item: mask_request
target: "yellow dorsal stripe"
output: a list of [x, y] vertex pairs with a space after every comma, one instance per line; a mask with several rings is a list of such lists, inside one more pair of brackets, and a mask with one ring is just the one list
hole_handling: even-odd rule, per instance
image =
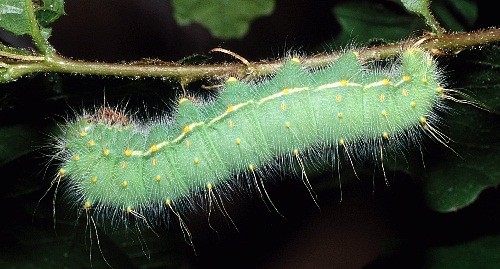
[[[189, 128], [191, 133], [194, 129], [205, 124], [208, 126], [212, 125], [224, 118], [229, 114], [233, 113], [239, 109], [252, 104], [260, 105], [285, 95], [311, 90], [309, 87], [299, 87], [297, 88], [290, 88], [282, 89], [278, 92], [265, 97], [257, 101], [251, 100], [231, 106], [218, 116], [214, 118], [207, 123], [203, 122], [195, 122], [188, 125], [184, 128]], [[396, 83], [393, 83], [387, 79], [371, 83], [363, 86], [362, 84], [352, 82], [348, 82], [348, 80], [344, 80], [319, 86], [314, 89], [314, 91], [319, 91], [351, 86], [352, 87], [363, 87], [363, 89], [368, 89], [374, 87], [392, 85], [397, 86], [407, 81], [403, 78]], [[186, 132], [182, 132], [179, 136], [170, 141], [164, 141], [156, 144], [156, 151], [168, 145], [177, 143], [183, 139], [188, 133]], [[131, 152], [131, 156], [146, 156], [153, 153], [152, 149], [145, 151], [141, 151], [135, 150]]]
[[315, 91], [319, 91], [327, 89], [337, 88], [342, 87], [347, 87], [349, 86], [354, 87], [358, 87], [362, 86], [361, 84], [350, 82], [344, 83], [346, 82], [340, 81], [339, 82], [331, 83], [322, 85], [316, 88]]

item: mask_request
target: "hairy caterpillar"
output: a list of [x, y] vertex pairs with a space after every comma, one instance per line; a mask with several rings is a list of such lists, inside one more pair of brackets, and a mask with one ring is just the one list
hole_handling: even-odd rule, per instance
[[61, 162], [55, 182], [63, 182], [71, 199], [77, 207], [104, 217], [126, 219], [127, 213], [147, 223], [163, 218], [166, 212], [171, 212], [178, 218], [182, 228], [189, 233], [182, 219], [182, 212], [197, 206], [193, 195], [207, 197], [209, 203], [218, 202], [221, 193], [230, 189], [235, 180], [245, 180], [255, 185], [261, 196], [268, 196], [263, 184], [266, 177], [281, 169], [298, 169], [308, 189], [312, 192], [304, 168], [321, 158], [323, 152], [344, 152], [350, 162], [361, 157], [382, 161], [384, 150], [399, 150], [409, 143], [420, 143], [423, 132], [442, 142], [447, 138], [434, 126], [439, 124], [440, 119], [436, 112], [443, 109], [447, 91], [439, 69], [431, 55], [416, 46], [405, 50], [394, 64], [385, 69], [365, 66], [358, 59], [356, 52], [347, 52], [327, 68], [310, 72], [302, 67], [298, 58], [292, 58], [270, 79], [257, 83], [243, 83], [232, 77], [228, 79], [217, 100], [202, 107], [186, 98], [179, 99], [175, 121], [163, 120], [146, 123], [135, 122], [122, 113], [105, 106], [86, 114], [63, 126], [63, 136], [57, 138], [56, 155]]

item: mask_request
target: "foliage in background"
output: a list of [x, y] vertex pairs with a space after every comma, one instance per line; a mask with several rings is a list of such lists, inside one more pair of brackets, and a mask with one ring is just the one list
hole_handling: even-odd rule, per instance
[[[423, 149], [425, 169], [421, 165], [393, 164], [395, 170], [406, 174], [419, 181], [427, 206], [434, 211], [449, 214], [472, 207], [482, 192], [500, 184], [500, 142], [498, 132], [500, 125], [498, 112], [500, 104], [500, 48], [492, 45], [485, 49], [461, 52], [455, 56], [443, 56], [438, 58], [446, 69], [453, 87], [468, 94], [479, 103], [484, 105], [488, 110], [482, 110], [466, 104], [451, 104], [451, 114], [444, 113], [447, 135], [453, 139], [449, 145], [458, 152], [459, 157], [442, 145], [435, 144]], [[62, 86], [62, 81], [73, 79], [55, 74], [44, 75], [30, 76], [8, 84], [0, 84], [0, 167], [5, 175], [15, 175], [15, 180], [9, 180], [1, 193], [2, 200], [8, 205], [23, 204], [28, 215], [32, 213], [36, 201], [24, 202], [29, 194], [40, 197], [52, 172], [35, 165], [42, 161], [32, 152], [45, 142], [39, 133], [51, 133], [53, 126], [42, 117], [53, 117], [54, 112], [64, 118], [64, 101], [71, 102], [102, 94], [102, 89], [89, 89], [85, 92]], [[335, 37], [333, 44], [326, 40], [314, 50], [320, 51], [323, 47], [342, 48], [352, 41], [365, 45], [386, 43], [417, 35], [423, 29], [429, 29], [438, 34], [443, 29], [454, 31], [473, 31], [478, 12], [475, 1], [457, 0], [432, 1], [430, 7], [441, 26], [437, 25], [428, 9], [429, 1], [359, 1], [355, 3], [342, 1], [334, 5], [331, 12], [342, 29]], [[221, 0], [203, 1], [174, 1], [172, 3], [173, 13], [164, 15], [174, 17], [179, 24], [199, 23], [215, 37], [223, 39], [244, 38], [254, 22], [272, 14], [278, 6], [274, 1], [259, 0], [238, 2]], [[36, 58], [51, 52], [50, 36], [58, 34], [50, 28], [66, 13], [63, 0], [51, 0], [37, 1], [33, 8], [30, 0], [0, 0], [0, 28], [15, 35], [22, 35], [34, 38], [31, 49], [14, 46], [0, 39], [0, 52]], [[32, 258], [24, 260], [15, 251], [6, 249], [0, 257], [0, 268], [14, 268], [61, 267], [68, 264], [88, 266], [88, 255], [84, 251], [72, 253], [70, 262], [62, 255], [48, 258], [44, 248], [51, 248], [56, 253], [68, 253], [65, 246], [52, 239], [54, 234], [40, 231], [24, 216], [22, 224], [14, 228], [13, 219], [4, 222], [1, 230], [6, 242], [28, 250]], [[500, 264], [500, 239], [497, 229], [485, 238], [479, 237], [480, 231], [472, 231], [476, 236], [467, 237], [457, 244], [426, 247], [426, 268], [442, 268], [460, 265], [464, 268], [490, 267]], [[159, 81], [133, 81], [115, 80], [115, 97], [140, 92], [145, 96], [155, 95], [158, 88], [176, 87]], [[124, 245], [130, 238], [105, 237], [107, 233], [101, 232], [101, 245], [110, 244], [116, 248], [104, 251], [108, 259], [119, 264], [120, 257], [128, 257], [138, 267], [142, 267]], [[150, 249], [168, 250], [173, 254], [161, 260], [176, 264], [178, 250], [171, 248], [184, 242], [175, 242], [167, 247], [154, 242], [158, 238], [145, 236]], [[41, 222], [51, 222], [50, 205], [41, 206], [46, 210]], [[93, 252], [93, 266], [103, 265], [99, 252]], [[3, 56], [0, 60], [0, 73], [7, 71], [6, 63]], [[63, 208], [57, 212], [62, 218], [75, 215], [74, 211], [65, 214]], [[417, 151], [416, 158], [408, 156], [408, 162], [423, 162]], [[66, 242], [74, 240], [83, 242], [85, 238], [81, 237], [61, 239]], [[26, 100], [37, 100], [29, 107], [21, 105]], [[85, 244], [75, 243], [75, 249], [86, 249]], [[39, 28], [33, 23], [34, 17], [29, 14], [35, 14]], [[72, 222], [65, 226], [71, 234]], [[4, 214], [8, 215], [11, 209], [7, 209]], [[24, 171], [27, 164], [33, 165]], [[45, 185], [40, 184], [45, 176]]]

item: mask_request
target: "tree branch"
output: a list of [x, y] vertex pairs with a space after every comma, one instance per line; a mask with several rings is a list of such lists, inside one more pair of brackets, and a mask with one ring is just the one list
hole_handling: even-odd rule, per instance
[[[283, 63], [283, 60], [240, 63], [208, 64], [200, 65], [182, 65], [174, 63], [112, 63], [90, 62], [68, 59], [54, 53], [44, 59], [36, 58], [11, 57], [3, 52], [0, 56], [0, 83], [5, 83], [13, 81], [23, 76], [33, 73], [56, 72], [83, 75], [95, 75], [129, 77], [154, 77], [169, 78], [178, 80], [183, 84], [204, 78], [231, 76], [241, 77], [252, 76], [260, 76], [274, 73]], [[394, 57], [400, 53], [402, 49], [416, 44], [435, 53], [455, 54], [463, 50], [500, 41], [500, 29], [487, 29], [472, 32], [460, 33], [447, 33], [440, 36], [428, 35], [422, 37], [412, 38], [396, 43], [363, 49], [360, 52], [360, 58], [365, 61]], [[326, 66], [340, 56], [341, 52], [312, 55], [301, 59], [305, 67], [317, 67]]]

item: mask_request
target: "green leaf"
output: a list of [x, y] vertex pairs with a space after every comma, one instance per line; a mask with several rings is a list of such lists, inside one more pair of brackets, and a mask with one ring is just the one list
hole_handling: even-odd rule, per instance
[[[399, 8], [390, 2], [357, 1], [356, 3], [350, 2], [343, 2], [335, 5], [332, 11], [342, 28], [342, 32], [335, 38], [335, 44], [330, 47], [336, 48], [336, 44], [350, 44], [353, 39], [357, 43], [363, 43], [370, 46], [375, 37], [383, 42], [380, 43], [397, 41], [413, 35], [423, 29], [427, 28], [424, 21], [412, 13], [408, 12], [402, 4]], [[434, 3], [431, 7], [435, 8], [435, 14], [439, 19], [443, 20], [444, 25], [451, 30], [461, 30], [470, 28], [477, 18], [477, 6], [469, 0], [445, 0]], [[431, 21], [427, 22], [437, 29], [440, 26], [432, 21], [432, 16], [430, 16]], [[421, 4], [420, 7], [425, 7], [422, 2], [415, 2]], [[417, 9], [414, 5], [412, 8]]]
[[398, 11], [384, 4], [376, 3], [369, 1], [364, 1], [355, 3], [347, 2], [336, 5], [332, 11], [335, 16], [342, 27], [342, 33], [334, 39], [336, 44], [349, 44], [353, 39], [358, 43], [367, 43], [374, 37], [388, 41], [396, 41], [410, 35], [416, 31], [421, 30], [425, 25], [419, 18], [408, 13], [403, 9]]
[[445, 32], [445, 29], [444, 29], [440, 26], [438, 21], [436, 21], [429, 8], [430, 4], [430, 0], [401, 0], [401, 1], [406, 8], [410, 11], [415, 13], [425, 18], [426, 23], [430, 26], [433, 32], [434, 33], [438, 35], [438, 36]]
[[0, 166], [19, 157], [32, 151], [33, 151], [33, 142], [39, 140], [37, 139], [38, 135], [37, 133], [32, 127], [25, 125], [14, 125], [12, 126], [0, 127], [0, 141], [3, 141], [0, 144]]
[[0, 3], [0, 27], [16, 35], [22, 35], [26, 34], [31, 35], [31, 26], [29, 16], [26, 8], [25, 1], [19, 0], [2, 0], [2, 3]]
[[437, 247], [429, 249], [426, 253], [424, 261], [425, 261], [423, 268], [432, 269], [452, 269], [459, 268], [470, 269], [477, 268], [490, 269], [499, 268], [500, 264], [500, 236], [496, 236], [486, 237], [471, 241], [455, 245]]
[[472, 28], [478, 16], [478, 9], [475, 1], [469, 0], [447, 0], [445, 1], [438, 1], [432, 2], [431, 7], [435, 15], [442, 25], [449, 31], [463, 31]]
[[458, 90], [462, 90], [466, 93], [472, 95], [471, 98], [483, 105], [489, 110], [496, 114], [500, 113], [500, 46], [494, 45], [480, 50], [463, 53], [461, 58], [457, 60], [462, 69], [466, 69], [465, 72], [459, 70], [461, 73], [453, 77], [459, 78], [456, 84], [462, 87]]
[[44, 0], [42, 5], [39, 6], [35, 8], [35, 14], [40, 25], [44, 27], [48, 26], [48, 25], [56, 20], [61, 16], [66, 14], [64, 10], [64, 0]]
[[[480, 158], [468, 159], [469, 163], [465, 162], [461, 162], [457, 165], [444, 165], [432, 172], [432, 180], [428, 180], [426, 186], [426, 194], [427, 204], [434, 210], [442, 213], [455, 211], [467, 206], [475, 201], [481, 192], [485, 189], [499, 184], [498, 179], [500, 175], [497, 171], [493, 171], [492, 166], [498, 164], [499, 159], [497, 154], [489, 154]], [[490, 150], [500, 151], [500, 147], [497, 145]], [[489, 166], [491, 167], [485, 171], [480, 169]], [[495, 157], [492, 159], [487, 159], [490, 157]], [[479, 166], [474, 165], [479, 163]]]
[[[461, 157], [445, 152], [438, 162], [429, 170], [429, 179], [425, 181], [424, 190], [426, 201], [431, 209], [441, 212], [455, 211], [474, 202], [484, 189], [498, 186], [500, 182], [500, 137], [500, 116], [497, 112], [500, 108], [500, 63], [500, 47], [495, 46], [489, 49], [461, 54], [456, 63], [461, 69], [457, 71], [455, 77], [459, 78], [456, 84], [464, 87], [456, 90], [472, 95], [473, 101], [483, 104], [492, 112], [466, 104], [451, 103], [453, 116], [446, 120], [449, 127], [446, 132], [454, 140], [447, 144], [459, 153]], [[476, 93], [480, 98], [475, 97], [471, 92]]]
[[403, 4], [408, 10], [423, 16], [426, 17], [429, 13], [429, 1], [427, 0], [401, 0], [401, 1]]
[[47, 39], [51, 36], [52, 30], [52, 28], [45, 27], [41, 27], [40, 32], [41, 35], [44, 40], [49, 40]]
[[483, 190], [500, 185], [500, 170], [498, 166], [500, 162], [500, 140], [498, 134], [500, 127], [500, 116], [463, 105], [453, 105], [456, 116], [448, 120], [450, 136], [455, 140], [449, 146], [456, 149], [463, 156], [460, 158], [452, 153], [445, 155], [439, 165], [430, 171], [430, 177], [425, 183], [425, 192], [427, 204], [434, 210], [441, 212], [451, 212], [467, 206], [475, 201]]
[[274, 1], [272, 0], [190, 0], [173, 0], [174, 15], [175, 19], [179, 25], [186, 25], [195, 22], [200, 24], [207, 28], [211, 33], [215, 37], [223, 39], [241, 38], [246, 34], [249, 28], [251, 21], [260, 16], [268, 15], [272, 13], [274, 9]]
[[[18, 0], [2, 0], [3, 3], [0, 3], [0, 27], [16, 35], [28, 35], [36, 37], [38, 33], [33, 33], [32, 23], [30, 20], [29, 10], [26, 5], [26, 1]], [[34, 10], [40, 29], [40, 33], [43, 39], [47, 40], [51, 32], [51, 28], [45, 27], [60, 17], [60, 16], [65, 14], [64, 7], [64, 0], [43, 0], [40, 5], [34, 4]]]

